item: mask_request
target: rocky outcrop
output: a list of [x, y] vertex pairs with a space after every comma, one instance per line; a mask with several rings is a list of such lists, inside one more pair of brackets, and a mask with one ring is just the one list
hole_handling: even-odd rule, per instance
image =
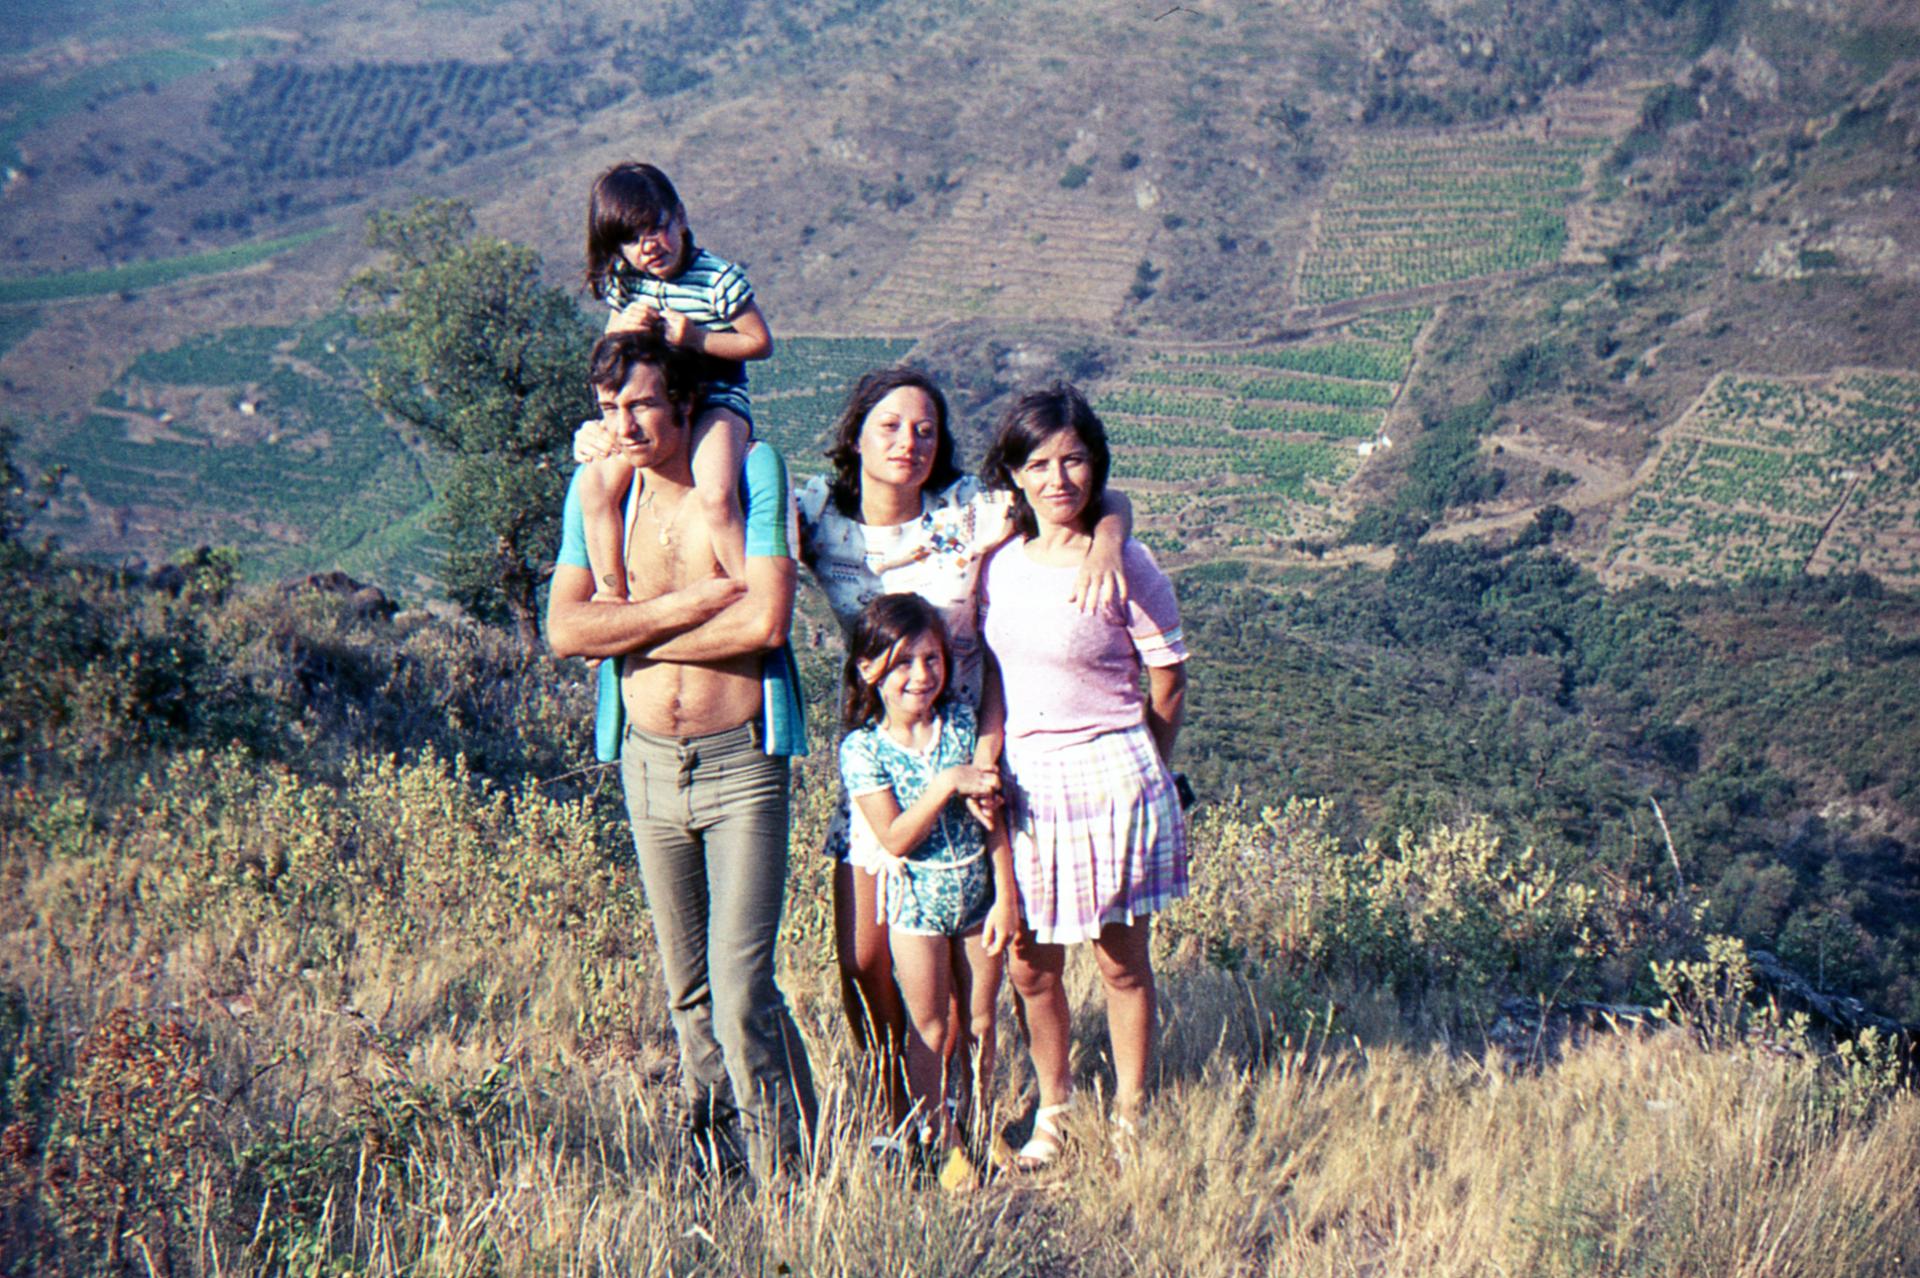
[[[1487, 1031], [1488, 1044], [1519, 1060], [1538, 1064], [1557, 1059], [1569, 1042], [1575, 1042], [1596, 1031], [1649, 1033], [1672, 1024], [1650, 1005], [1577, 1001], [1559, 1003], [1513, 997], [1501, 1003], [1499, 1015]], [[1777, 1008], [1782, 1015], [1804, 1014], [1815, 1032], [1834, 1041], [1847, 1041], [1870, 1029], [1910, 1047], [1920, 1042], [1920, 1025], [1907, 1025], [1876, 1013], [1856, 998], [1822, 992], [1768, 951], [1754, 949], [1746, 954], [1753, 983], [1750, 999], [1755, 1006]]]
[[391, 620], [397, 611], [397, 605], [377, 587], [359, 582], [343, 571], [333, 570], [282, 581], [280, 589], [288, 595], [309, 591], [345, 597], [350, 613], [357, 618]]
[[1920, 1033], [1920, 1027], [1904, 1026], [1898, 1021], [1874, 1013], [1858, 999], [1822, 993], [1768, 951], [1749, 951], [1748, 957], [1756, 987], [1755, 995], [1763, 1001], [1770, 1001], [1786, 1012], [1804, 1012], [1815, 1026], [1841, 1038], [1848, 1038], [1870, 1027], [1888, 1036], [1910, 1036]]

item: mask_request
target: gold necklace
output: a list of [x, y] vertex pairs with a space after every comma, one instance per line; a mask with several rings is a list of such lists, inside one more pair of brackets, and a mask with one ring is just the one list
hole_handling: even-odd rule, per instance
[[652, 517], [656, 524], [656, 540], [662, 548], [671, 547], [673, 534], [686, 504], [685, 496], [675, 505], [671, 515], [663, 519], [655, 501], [656, 492], [649, 486], [645, 486], [636, 505], [636, 514], [642, 510], [653, 509]]

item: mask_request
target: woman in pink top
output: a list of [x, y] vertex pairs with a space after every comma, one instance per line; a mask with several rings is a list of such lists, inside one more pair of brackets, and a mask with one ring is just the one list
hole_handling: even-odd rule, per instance
[[[983, 470], [989, 483], [1014, 489], [1017, 536], [993, 554], [984, 568], [981, 592], [982, 633], [998, 668], [1005, 709], [1004, 753], [1016, 874], [1024, 926], [1010, 965], [1013, 982], [1026, 1005], [1029, 1044], [1041, 1094], [1032, 1138], [1020, 1152], [1022, 1166], [1043, 1167], [1062, 1152], [1061, 1118], [1071, 1107], [1069, 1011], [1062, 981], [1066, 945], [1090, 941], [1103, 979], [1114, 1067], [1113, 1122], [1129, 1132], [1142, 1104], [1151, 1053], [1156, 998], [1149, 949], [1151, 914], [1187, 892], [1186, 830], [1168, 765], [1183, 714], [1186, 654], [1172, 585], [1138, 541], [1125, 542], [1123, 562], [1131, 597], [1123, 610], [1084, 614], [1070, 601], [1075, 579], [1092, 544], [1089, 513], [1098, 509], [1110, 463], [1103, 425], [1077, 390], [1061, 386], [1024, 396], [1006, 414]], [[1142, 665], [1148, 674], [1148, 696], [1138, 690]]]

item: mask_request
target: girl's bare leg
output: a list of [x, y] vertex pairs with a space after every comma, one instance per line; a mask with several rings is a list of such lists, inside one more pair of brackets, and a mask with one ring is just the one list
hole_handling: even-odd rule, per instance
[[597, 597], [621, 600], [627, 599], [625, 561], [623, 504], [633, 480], [633, 468], [618, 457], [609, 457], [582, 466], [579, 491], [587, 549]]
[[1127, 1119], [1137, 1118], [1143, 1103], [1152, 1054], [1156, 992], [1150, 957], [1150, 918], [1144, 916], [1131, 925], [1105, 924], [1093, 943], [1096, 961], [1105, 986], [1109, 1032], [1115, 1071], [1114, 1114]]
[[921, 1115], [921, 1121], [931, 1127], [937, 1149], [956, 1146], [957, 1133], [945, 1103], [945, 1075], [953, 978], [949, 937], [912, 935], [894, 930], [889, 935], [894, 971], [908, 1015], [909, 1029], [906, 1051], [906, 1068], [909, 1092]]
[[967, 1086], [962, 1095], [962, 1113], [967, 1115], [967, 1128], [977, 1141], [983, 1139], [991, 1103], [997, 1042], [996, 1023], [997, 1000], [1004, 968], [1003, 956], [987, 954], [981, 933], [978, 929], [954, 941], [956, 999], [964, 1002], [968, 1010], [968, 1052], [962, 1070]]
[[691, 443], [691, 463], [697, 496], [708, 528], [714, 552], [723, 572], [737, 580], [744, 579], [745, 521], [739, 498], [740, 471], [748, 444], [749, 426], [740, 416], [730, 410], [714, 408], [702, 411], [694, 421]]
[[907, 1100], [902, 1070], [905, 1048], [905, 1016], [895, 983], [886, 924], [877, 921], [877, 884], [874, 876], [844, 861], [835, 865], [833, 880], [835, 938], [844, 1008], [857, 1052], [870, 1055], [885, 1088], [890, 1121], [896, 1124], [905, 1119]]

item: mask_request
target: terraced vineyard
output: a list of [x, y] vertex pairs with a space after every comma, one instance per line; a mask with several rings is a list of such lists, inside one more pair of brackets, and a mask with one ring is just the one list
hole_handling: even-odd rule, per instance
[[1113, 438], [1115, 479], [1144, 495], [1151, 541], [1176, 553], [1203, 538], [1218, 543], [1213, 549], [1267, 547], [1277, 538], [1327, 536], [1344, 524], [1334, 498], [1369, 450], [1382, 445], [1387, 414], [1412, 366], [1414, 341], [1433, 313], [1423, 308], [1358, 319], [1311, 342], [1247, 349], [1155, 352], [1124, 368], [1096, 388], [1095, 403]]
[[1869, 571], [1895, 584], [1920, 585], [1920, 375], [1850, 370], [1819, 378], [1790, 380], [1726, 374], [1716, 378], [1667, 438], [1646, 479], [1618, 519], [1606, 565], [1614, 575], [1650, 574], [1675, 579], [1734, 579], [1757, 571]]
[[419, 462], [359, 392], [340, 320], [323, 320], [305, 328], [233, 328], [136, 359], [118, 384], [97, 399], [94, 412], [69, 434], [42, 442], [45, 459], [68, 467], [66, 517], [52, 529], [76, 549], [118, 554], [164, 529], [169, 547], [183, 550], [195, 541], [234, 547], [251, 573], [268, 576], [337, 566], [395, 587], [416, 588], [433, 568], [433, 537], [428, 529], [431, 493]]
[[1141, 258], [1141, 229], [1130, 220], [1097, 211], [1075, 191], [1035, 191], [1011, 176], [975, 179], [956, 194], [948, 217], [917, 237], [860, 308], [862, 320], [900, 331], [921, 332], [952, 319], [1063, 320], [1098, 325], [1111, 321], [1125, 302]]
[[[200, 542], [234, 547], [251, 574], [268, 577], [334, 566], [413, 593], [429, 588], [438, 563], [432, 497], [420, 456], [407, 449], [359, 391], [347, 327], [336, 319], [303, 328], [233, 328], [140, 356], [79, 426], [51, 439], [41, 436], [35, 461], [65, 465], [70, 479], [54, 531], [74, 550], [124, 557], [128, 544], [152, 544], [166, 528], [162, 554]], [[800, 475], [820, 470], [828, 432], [859, 374], [903, 358], [913, 343], [897, 339], [797, 337], [781, 339], [774, 359], [753, 369], [753, 390], [760, 434], [780, 446]]]
[[1508, 132], [1424, 138], [1405, 136], [1361, 146], [1331, 185], [1312, 243], [1303, 255], [1297, 287], [1300, 304], [1315, 305], [1482, 276], [1557, 261], [1568, 245], [1568, 208], [1584, 189], [1587, 165], [1608, 143], [1602, 137], [1557, 137], [1551, 140]]
[[780, 337], [772, 359], [749, 368], [757, 434], [781, 449], [796, 477], [826, 469], [822, 455], [829, 442], [828, 437], [854, 382], [865, 372], [900, 361], [914, 345], [912, 340], [883, 338]]

